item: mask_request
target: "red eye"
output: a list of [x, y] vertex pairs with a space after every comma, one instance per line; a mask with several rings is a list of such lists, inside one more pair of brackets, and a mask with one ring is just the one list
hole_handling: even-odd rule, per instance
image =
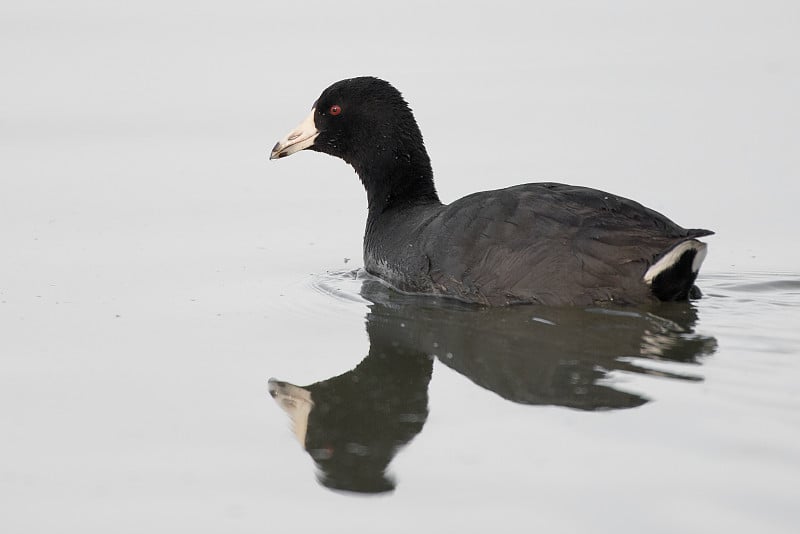
[[340, 106], [336, 105], [334, 105], [330, 107], [329, 113], [334, 116], [339, 115], [342, 111]]

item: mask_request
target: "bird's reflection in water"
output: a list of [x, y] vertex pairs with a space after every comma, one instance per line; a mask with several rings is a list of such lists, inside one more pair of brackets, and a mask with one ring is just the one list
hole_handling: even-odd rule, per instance
[[291, 417], [297, 438], [317, 464], [319, 482], [333, 489], [374, 493], [392, 490], [395, 482], [386, 474], [386, 468], [399, 447], [411, 440], [422, 428], [428, 415], [428, 397], [427, 390], [432, 370], [433, 360], [423, 353], [406, 350], [392, 344], [372, 341], [369, 354], [356, 368], [343, 374], [302, 388], [272, 379], [269, 383], [270, 393]]
[[394, 454], [420, 432], [428, 415], [428, 389], [434, 358], [480, 386], [516, 403], [561, 406], [583, 410], [605, 410], [638, 407], [649, 400], [643, 396], [618, 389], [607, 379], [611, 371], [627, 371], [687, 380], [701, 380], [696, 374], [659, 371], [639, 364], [646, 360], [664, 360], [693, 364], [716, 349], [716, 339], [692, 333], [696, 318], [695, 307], [686, 303], [663, 304], [653, 308], [584, 309], [525, 306], [502, 308], [477, 308], [452, 301], [402, 295], [369, 278], [361, 286], [361, 295], [371, 302], [366, 324], [371, 347], [365, 359], [353, 370], [303, 388], [271, 378], [269, 392], [291, 417], [297, 438], [317, 464], [320, 483], [333, 489], [370, 493], [391, 491], [395, 484], [385, 471]]

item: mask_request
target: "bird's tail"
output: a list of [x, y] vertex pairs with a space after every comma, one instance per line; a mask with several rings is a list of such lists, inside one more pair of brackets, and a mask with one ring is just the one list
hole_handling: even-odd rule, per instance
[[644, 276], [644, 281], [651, 286], [653, 294], [662, 301], [686, 300], [692, 295], [694, 282], [707, 252], [707, 244], [694, 239], [689, 239], [680, 243], [667, 251], [648, 269]]

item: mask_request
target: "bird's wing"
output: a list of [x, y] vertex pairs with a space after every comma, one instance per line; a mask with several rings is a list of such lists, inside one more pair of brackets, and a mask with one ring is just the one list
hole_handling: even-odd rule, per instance
[[488, 304], [536, 301], [557, 304], [588, 304], [597, 300], [613, 300], [615, 294], [641, 295], [641, 300], [649, 299], [649, 294], [641, 279], [648, 266], [662, 253], [681, 241], [694, 236], [665, 217], [632, 201], [596, 190], [558, 184], [528, 184], [493, 192], [470, 195], [450, 205], [440, 213], [437, 233], [425, 236], [424, 248], [431, 261], [430, 275], [433, 282], [468, 299], [480, 293]]

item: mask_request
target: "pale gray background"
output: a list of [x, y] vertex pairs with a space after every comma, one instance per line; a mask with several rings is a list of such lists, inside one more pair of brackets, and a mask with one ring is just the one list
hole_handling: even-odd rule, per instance
[[[394, 495], [366, 500], [335, 495], [315, 485], [310, 459], [292, 442], [283, 417], [265, 393], [269, 375], [306, 384], [351, 369], [366, 353], [362, 305], [340, 303], [314, 290], [311, 274], [360, 264], [365, 197], [353, 171], [341, 161], [305, 152], [279, 162], [267, 162], [268, 148], [303, 118], [322, 89], [340, 78], [371, 73], [391, 81], [407, 96], [423, 130], [442, 200], [526, 181], [553, 180], [596, 187], [638, 200], [686, 226], [714, 228], [705, 273], [798, 272], [797, 218], [800, 126], [800, 6], [797, 2], [488, 2], [472, 3], [107, 1], [5, 2], [0, 5], [0, 374], [0, 530], [7, 532], [272, 532], [295, 525], [328, 531], [410, 531], [429, 519], [440, 530], [486, 531], [500, 524], [560, 531], [684, 532], [789, 530], [798, 518], [790, 502], [797, 498], [796, 408], [787, 393], [796, 389], [797, 365], [779, 361], [780, 376], [772, 375], [769, 359], [706, 372], [727, 384], [714, 402], [730, 409], [715, 424], [691, 430], [706, 449], [686, 453], [675, 426], [689, 419], [709, 388], [632, 377], [630, 387], [671, 399], [648, 409], [597, 416], [512, 405], [450, 373], [436, 371], [427, 428], [393, 465], [402, 482]], [[749, 411], [724, 396], [757, 376], [764, 378], [748, 395], [781, 405], [777, 420], [752, 412], [752, 436], [779, 436], [726, 449]], [[705, 329], [745, 359], [757, 338], [735, 339], [743, 323], [726, 323], [720, 305]], [[675, 465], [689, 466], [705, 483], [685, 480]], [[533, 430], [507, 422], [517, 416], [532, 421]], [[658, 457], [679, 450], [662, 465]], [[525, 459], [517, 469], [507, 458]]]

